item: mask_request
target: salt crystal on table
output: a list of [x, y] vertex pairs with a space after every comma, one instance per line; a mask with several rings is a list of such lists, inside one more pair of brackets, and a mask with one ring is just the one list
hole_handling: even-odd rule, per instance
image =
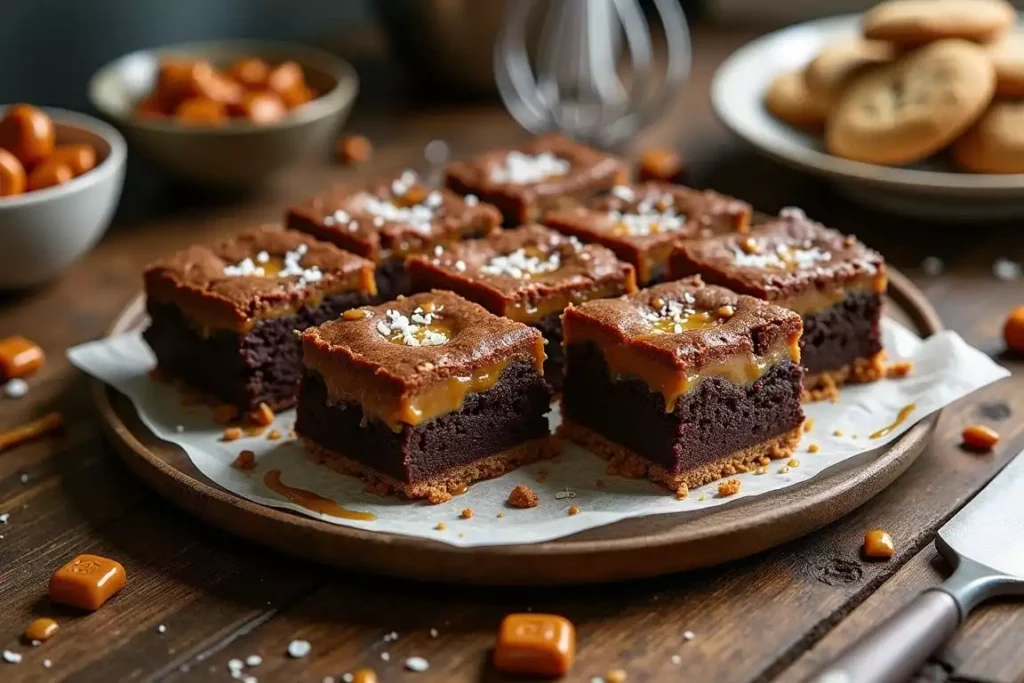
[[302, 640], [294, 640], [289, 643], [287, 650], [290, 657], [297, 658], [302, 658], [308, 655], [311, 650], [311, 645], [308, 641]]

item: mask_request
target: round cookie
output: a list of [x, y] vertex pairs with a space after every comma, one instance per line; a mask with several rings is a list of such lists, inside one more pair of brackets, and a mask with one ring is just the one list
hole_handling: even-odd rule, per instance
[[886, 42], [854, 38], [835, 42], [825, 47], [806, 67], [805, 76], [807, 87], [814, 92], [833, 97], [837, 96], [853, 77], [869, 67], [890, 62], [896, 57], [896, 51], [893, 45]]
[[863, 15], [863, 33], [866, 38], [888, 41], [900, 45], [915, 45], [947, 38], [960, 38], [976, 41], [991, 41], [1015, 22], [1016, 13], [1012, 5], [1005, 0], [890, 0], [876, 6]]
[[975, 125], [952, 145], [951, 152], [954, 160], [963, 170], [979, 173], [1024, 173], [1024, 100], [1006, 100], [995, 102]]
[[831, 106], [830, 100], [809, 90], [805, 81], [803, 69], [785, 73], [775, 78], [769, 86], [764, 97], [765, 106], [772, 115], [787, 124], [804, 129], [821, 129], [828, 117]]
[[996, 94], [1000, 96], [1013, 97], [1024, 96], [1024, 33], [1012, 32], [1003, 36], [998, 40], [986, 46], [988, 52], [993, 62], [996, 76]]
[[976, 121], [992, 99], [995, 83], [994, 69], [983, 47], [966, 41], [953, 39], [935, 42], [906, 54], [894, 62], [862, 74], [847, 87], [829, 119], [826, 131], [827, 146], [832, 153], [845, 158], [885, 165], [900, 165], [915, 162], [942, 149]]

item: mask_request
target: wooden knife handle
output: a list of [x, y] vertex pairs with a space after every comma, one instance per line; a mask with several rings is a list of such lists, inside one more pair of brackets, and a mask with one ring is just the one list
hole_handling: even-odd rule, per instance
[[940, 589], [931, 589], [922, 593], [888, 620], [858, 640], [829, 665], [807, 680], [807, 683], [900, 683], [909, 679], [930, 654], [951, 636], [959, 625], [960, 612], [956, 602], [950, 594]]

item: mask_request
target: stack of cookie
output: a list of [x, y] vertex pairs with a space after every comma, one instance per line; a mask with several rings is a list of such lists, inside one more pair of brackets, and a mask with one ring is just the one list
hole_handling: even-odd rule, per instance
[[823, 131], [828, 150], [839, 157], [889, 166], [911, 165], [946, 149], [960, 170], [981, 173], [1024, 173], [1024, 33], [1013, 32], [1017, 12], [1007, 0], [888, 0], [863, 15], [863, 35], [826, 46], [805, 68], [778, 76], [765, 93], [765, 106], [777, 119], [808, 131]]

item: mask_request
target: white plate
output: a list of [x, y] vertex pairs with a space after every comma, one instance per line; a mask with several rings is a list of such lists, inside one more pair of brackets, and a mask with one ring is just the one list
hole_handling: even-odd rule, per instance
[[786, 164], [828, 178], [853, 199], [872, 206], [895, 212], [948, 220], [971, 220], [1001, 218], [1024, 215], [1024, 174], [1001, 175], [959, 173], [940, 156], [907, 168], [887, 167], [839, 158], [828, 153], [821, 137], [805, 133], [776, 120], [763, 105], [764, 92], [778, 74], [804, 66], [827, 44], [841, 38], [860, 34], [860, 15], [845, 15], [795, 25], [764, 36], [737, 50], [717, 70], [711, 85], [711, 99], [716, 114], [726, 126], [761, 152]]

